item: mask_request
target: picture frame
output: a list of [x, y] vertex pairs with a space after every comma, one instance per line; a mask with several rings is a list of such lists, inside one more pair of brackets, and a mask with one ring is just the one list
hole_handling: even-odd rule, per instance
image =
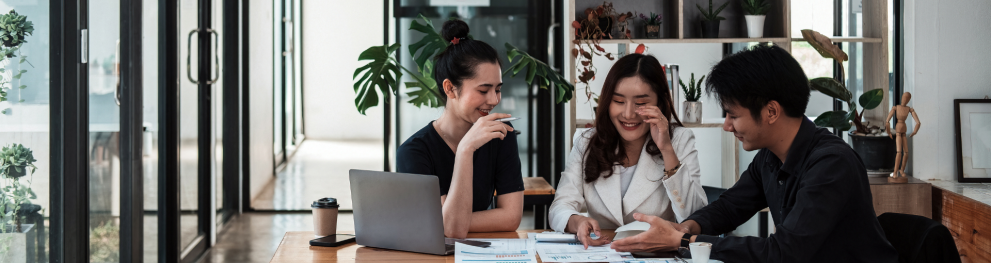
[[954, 99], [954, 106], [955, 129], [957, 166], [957, 180], [961, 183], [984, 183], [991, 182], [991, 99]]

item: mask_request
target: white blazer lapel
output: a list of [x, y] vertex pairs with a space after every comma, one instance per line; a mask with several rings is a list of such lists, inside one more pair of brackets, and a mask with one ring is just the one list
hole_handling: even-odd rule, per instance
[[612, 216], [615, 223], [619, 226], [623, 225], [622, 208], [622, 194], [620, 191], [621, 178], [615, 165], [612, 170], [612, 175], [607, 178], [600, 177], [597, 181], [596, 179], [594, 186], [599, 196]]
[[646, 143], [640, 155], [636, 169], [634, 172], [633, 178], [625, 196], [622, 199], [623, 207], [623, 211], [622, 215], [628, 215], [636, 208], [640, 206], [644, 201], [654, 193], [656, 189], [662, 185], [661, 179], [663, 176], [663, 162], [659, 156], [653, 156], [646, 152]]

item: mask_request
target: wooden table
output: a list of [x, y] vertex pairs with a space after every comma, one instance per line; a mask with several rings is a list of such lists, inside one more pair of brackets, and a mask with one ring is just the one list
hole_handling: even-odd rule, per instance
[[[424, 262], [453, 263], [455, 260], [453, 255], [447, 256], [441, 256], [384, 249], [361, 246], [353, 243], [338, 247], [327, 247], [309, 246], [309, 241], [315, 237], [312, 231], [301, 231], [297, 232], [287, 232], [272, 259], [271, 263], [294, 262]], [[468, 238], [527, 238], [527, 233], [539, 233], [547, 230], [522, 230], [514, 232], [477, 233], [469, 233]], [[602, 230], [606, 232], [612, 231]]]
[[524, 206], [533, 206], [534, 216], [534, 228], [539, 229], [546, 229], [551, 228], [547, 222], [546, 215], [548, 207], [553, 201], [556, 191], [544, 178], [540, 177], [523, 177], [524, 185]]
[[[294, 231], [286, 233], [270, 263], [297, 262], [411, 262], [442, 263], [454, 263], [454, 255], [442, 256], [360, 246], [353, 242], [339, 247], [329, 247], [309, 246], [309, 241], [314, 238], [314, 233], [310, 231]], [[527, 233], [538, 233], [550, 230], [519, 230], [515, 232], [469, 233], [467, 238], [514, 238], [527, 239]], [[656, 253], [633, 253], [636, 258], [671, 258], [675, 256], [675, 252], [658, 252]], [[614, 234], [614, 230], [601, 230], [605, 234], [610, 235]], [[349, 231], [341, 234], [354, 234]], [[538, 263], [542, 262], [537, 254]]]

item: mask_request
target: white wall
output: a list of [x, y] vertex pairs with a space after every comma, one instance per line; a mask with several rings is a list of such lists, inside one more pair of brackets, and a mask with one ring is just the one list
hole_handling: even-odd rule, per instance
[[[303, 67], [304, 111], [305, 132], [307, 139], [362, 139], [381, 140], [383, 127], [383, 107], [379, 106], [368, 109], [366, 115], [362, 115], [355, 109], [352, 77], [354, 70], [369, 62], [357, 60], [359, 54], [369, 47], [383, 45], [382, 1], [340, 1], [310, 0], [303, 2], [303, 47], [304, 63]], [[335, 15], [327, 15], [329, 10], [349, 10]], [[406, 53], [405, 48], [401, 52]]]
[[[910, 104], [918, 113], [922, 126], [916, 137], [925, 139], [910, 139], [910, 175], [922, 179], [956, 180], [957, 172], [953, 103], [953, 99], [978, 99], [991, 95], [991, 54], [986, 45], [991, 42], [991, 34], [988, 30], [987, 14], [991, 12], [991, 1], [979, 0], [938, 1], [934, 0], [904, 0], [904, 70], [905, 90], [914, 94]], [[910, 121], [910, 127], [915, 125]]]
[[274, 178], [274, 155], [273, 132], [273, 78], [272, 74], [273, 70], [273, 6], [271, 2], [259, 1], [249, 1], [249, 17], [252, 21], [250, 25], [251, 29], [249, 50], [250, 72], [249, 89], [250, 124], [251, 128], [249, 138], [250, 145], [248, 150], [250, 166], [250, 201], [260, 192], [262, 188]]

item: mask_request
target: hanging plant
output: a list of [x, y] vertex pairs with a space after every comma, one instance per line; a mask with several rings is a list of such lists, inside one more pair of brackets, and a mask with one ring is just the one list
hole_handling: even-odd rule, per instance
[[[611, 61], [616, 59], [612, 53], [606, 51], [600, 44], [602, 39], [623, 38], [630, 39], [631, 37], [629, 29], [625, 29], [621, 32], [625, 36], [612, 36], [609, 31], [615, 20], [625, 22], [634, 17], [632, 12], [620, 13], [616, 12], [611, 2], [603, 2], [603, 4], [593, 8], [588, 8], [584, 11], [584, 15], [577, 21], [573, 21], [571, 25], [575, 31], [575, 40], [571, 43], [578, 46], [576, 48], [572, 48], [571, 53], [575, 60], [577, 83], [583, 84], [586, 98], [589, 101], [598, 102], [598, 95], [592, 91], [589, 82], [595, 79], [597, 71], [593, 61], [593, 56], [603, 56]], [[643, 53], [644, 46], [642, 44], [638, 46], [636, 53]], [[633, 43], [632, 38], [629, 43]]]
[[[8, 61], [4, 67], [0, 69], [0, 73], [11, 73], [11, 77], [7, 78], [0, 74], [0, 102], [8, 100], [6, 91], [14, 88], [11, 84], [13, 80], [18, 80], [28, 71], [19, 69], [11, 71], [8, 67], [13, 58], [20, 56], [18, 64], [26, 63], [31, 64], [27, 60], [27, 56], [20, 55], [19, 51], [22, 45], [27, 43], [26, 37], [32, 35], [34, 30], [33, 23], [27, 20], [27, 17], [19, 14], [12, 10], [9, 13], [0, 15], [0, 58], [4, 59]], [[17, 89], [25, 89], [27, 85], [19, 85]], [[8, 110], [4, 109], [2, 113], [6, 114]]]

